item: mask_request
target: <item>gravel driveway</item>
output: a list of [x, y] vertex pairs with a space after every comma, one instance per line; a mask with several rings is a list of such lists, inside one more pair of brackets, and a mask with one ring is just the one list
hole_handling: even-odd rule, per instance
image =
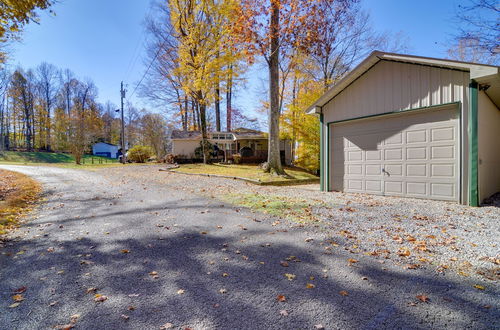
[[[159, 171], [154, 167], [109, 168], [93, 172], [46, 167], [0, 166], [28, 174], [44, 184], [45, 200], [31, 218], [0, 247], [0, 329], [45, 329], [67, 325], [82, 329], [154, 329], [167, 328], [186, 329], [367, 329], [390, 328], [419, 329], [500, 329], [499, 290], [497, 278], [489, 279], [474, 272], [463, 276], [442, 266], [440, 258], [455, 258], [454, 254], [446, 255], [441, 251], [444, 232], [461, 230], [454, 243], [444, 247], [452, 253], [464, 254], [476, 268], [491, 264], [498, 252], [498, 208], [472, 209], [453, 204], [349, 195], [319, 193], [313, 187], [291, 188], [256, 187], [221, 179], [189, 177]], [[320, 222], [309, 226], [267, 216], [219, 202], [216, 192], [244, 189], [259, 193], [315, 199], [320, 204], [314, 211]], [[406, 267], [418, 261], [400, 258], [412, 258], [421, 235], [435, 235], [436, 244], [428, 243], [435, 263], [418, 262], [421, 267]], [[484, 246], [486, 251], [474, 252], [459, 235], [477, 234], [473, 244]], [[24, 299], [17, 307], [12, 307], [17, 288]], [[411, 256], [405, 256], [403, 247], [411, 248]], [[369, 218], [373, 218], [369, 226], [360, 225]], [[390, 237], [381, 242], [381, 232]], [[428, 229], [424, 234], [416, 230], [421, 227]], [[483, 254], [489, 259], [474, 261]], [[388, 233], [378, 227], [388, 225]], [[401, 231], [393, 232], [398, 222]], [[457, 229], [449, 228], [451, 222]]]

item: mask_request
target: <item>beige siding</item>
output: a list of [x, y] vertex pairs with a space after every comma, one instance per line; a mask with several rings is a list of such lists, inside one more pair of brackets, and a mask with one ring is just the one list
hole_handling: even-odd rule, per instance
[[[356, 80], [323, 107], [324, 120], [325, 146], [328, 146], [327, 136], [327, 124], [336, 121], [345, 120], [397, 111], [400, 111], [457, 102], [461, 105], [460, 114], [461, 119], [460, 130], [461, 174], [461, 203], [468, 203], [468, 139], [462, 139], [461, 136], [467, 136], [469, 97], [469, 73], [455, 70], [382, 60], [376, 64], [368, 71]], [[327, 157], [324, 157], [324, 168], [327, 168]], [[325, 154], [332, 153], [331, 144]]]
[[405, 110], [456, 102], [464, 102], [466, 98], [467, 88], [469, 81], [469, 73], [453, 70], [404, 63], [381, 61], [373, 67], [323, 107], [326, 122], [343, 120], [395, 111]]
[[478, 132], [479, 180], [479, 198], [480, 202], [495, 193], [500, 191], [500, 111], [482, 91], [478, 94]]
[[172, 140], [172, 153], [175, 155], [181, 155], [189, 157], [193, 157], [195, 149], [200, 145], [200, 141], [198, 140]]

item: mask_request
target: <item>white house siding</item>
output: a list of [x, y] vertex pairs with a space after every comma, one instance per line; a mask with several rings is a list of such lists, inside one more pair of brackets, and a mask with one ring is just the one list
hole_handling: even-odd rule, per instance
[[200, 140], [173, 140], [172, 143], [172, 153], [175, 155], [180, 155], [190, 157], [194, 157], [194, 152], [196, 148], [200, 146]]
[[485, 93], [481, 91], [478, 96], [478, 131], [479, 181], [479, 201], [481, 202], [486, 198], [495, 193], [500, 191], [500, 133], [498, 129], [500, 126], [500, 110], [491, 101]]
[[105, 153], [109, 153], [110, 154], [110, 158], [117, 158], [117, 155], [119, 148], [118, 146], [112, 145], [105, 143], [100, 142], [95, 144], [92, 147], [92, 151], [94, 155]]
[[[383, 60], [376, 64], [330, 101], [324, 105], [322, 111], [324, 115], [324, 132], [325, 146], [329, 146], [331, 150], [325, 150], [325, 155], [332, 154], [331, 143], [327, 144], [327, 124], [336, 121], [351, 119], [397, 111], [407, 110], [450, 103], [459, 102], [461, 107], [461, 136], [467, 136], [468, 113], [469, 103], [469, 72]], [[467, 203], [468, 187], [468, 139], [461, 139], [461, 160], [462, 202]], [[324, 157], [324, 169], [327, 169], [327, 157]], [[330, 190], [332, 181], [330, 177]]]

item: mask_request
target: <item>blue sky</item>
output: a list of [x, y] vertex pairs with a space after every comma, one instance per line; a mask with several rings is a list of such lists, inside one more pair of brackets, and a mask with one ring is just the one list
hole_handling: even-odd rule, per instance
[[[128, 96], [137, 107], [145, 106], [146, 103], [135, 95], [130, 98], [130, 94], [142, 76], [146, 66], [144, 62], [144, 43], [146, 36], [143, 23], [146, 15], [150, 14], [149, 0], [62, 0], [53, 7], [56, 13], [55, 17], [42, 13], [41, 25], [31, 24], [25, 29], [22, 43], [14, 44], [11, 65], [20, 65], [26, 68], [35, 67], [44, 60], [61, 68], [69, 68], [80, 78], [92, 78], [99, 90], [99, 100], [104, 103], [108, 100], [119, 105], [119, 87], [122, 80], [128, 85]], [[408, 45], [412, 54], [434, 57], [446, 57], [447, 46], [455, 29], [453, 19], [460, 0], [364, 0], [363, 6], [371, 15], [373, 25], [376, 30], [392, 33], [401, 32], [408, 37]], [[263, 98], [262, 79], [268, 76], [264, 69], [255, 68], [249, 73], [247, 86], [236, 93], [236, 103], [246, 114], [251, 114], [259, 105], [259, 100]]]

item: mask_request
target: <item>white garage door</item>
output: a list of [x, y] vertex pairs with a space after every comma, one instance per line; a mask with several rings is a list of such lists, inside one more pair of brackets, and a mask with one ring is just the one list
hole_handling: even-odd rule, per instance
[[351, 192], [457, 201], [459, 200], [459, 121], [456, 107], [446, 109], [415, 111], [402, 114], [384, 116], [373, 119], [364, 119], [331, 125], [331, 157], [330, 161], [333, 190]]

